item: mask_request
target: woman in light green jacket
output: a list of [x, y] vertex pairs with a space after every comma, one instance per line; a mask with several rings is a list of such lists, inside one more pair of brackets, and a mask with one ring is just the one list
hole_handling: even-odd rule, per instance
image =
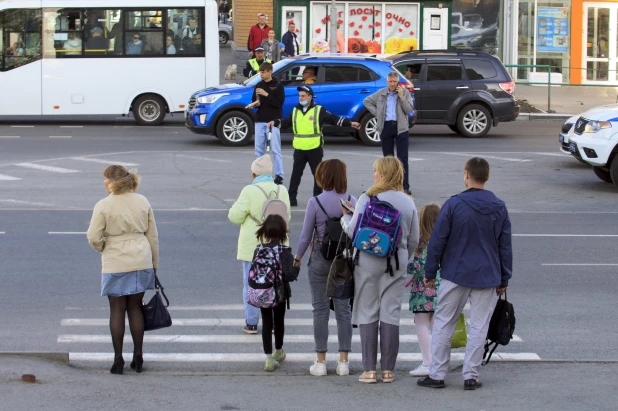
[[231, 222], [240, 226], [240, 233], [238, 243], [237, 259], [242, 262], [243, 270], [243, 300], [245, 312], [246, 325], [243, 331], [249, 334], [257, 334], [257, 324], [259, 320], [260, 312], [259, 308], [247, 304], [248, 278], [255, 249], [259, 243], [256, 234], [258, 228], [258, 221], [262, 220], [262, 209], [265, 202], [269, 199], [277, 198], [276, 192], [280, 193], [277, 197], [286, 204], [288, 211], [288, 222], [291, 217], [289, 195], [285, 187], [276, 185], [272, 176], [273, 167], [272, 158], [267, 154], [254, 161], [251, 167], [253, 182], [243, 188], [238, 198], [229, 211], [228, 217]]

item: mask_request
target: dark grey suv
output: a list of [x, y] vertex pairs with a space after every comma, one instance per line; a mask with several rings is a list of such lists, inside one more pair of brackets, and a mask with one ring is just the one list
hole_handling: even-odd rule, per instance
[[513, 96], [515, 84], [500, 60], [484, 52], [470, 51], [429, 51], [425, 50], [399, 54], [388, 57], [393, 61], [393, 65], [413, 83], [417, 113], [416, 124], [445, 124], [453, 131], [467, 137], [481, 137], [487, 134], [491, 128], [501, 122], [514, 121], [519, 114], [519, 107]]

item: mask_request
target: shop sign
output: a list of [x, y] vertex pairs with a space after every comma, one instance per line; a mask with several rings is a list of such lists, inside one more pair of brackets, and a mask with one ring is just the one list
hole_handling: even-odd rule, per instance
[[569, 28], [568, 15], [569, 9], [565, 7], [538, 7], [537, 30], [537, 50], [540, 52], [568, 52], [569, 40]]

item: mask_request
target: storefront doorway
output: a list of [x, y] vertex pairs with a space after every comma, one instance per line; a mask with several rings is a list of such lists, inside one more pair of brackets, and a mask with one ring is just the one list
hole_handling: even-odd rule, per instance
[[585, 3], [584, 7], [583, 22], [584, 33], [583, 58], [583, 67], [585, 68], [583, 76], [583, 82], [590, 84], [616, 83], [617, 78], [616, 71], [618, 67], [618, 4], [614, 3]]

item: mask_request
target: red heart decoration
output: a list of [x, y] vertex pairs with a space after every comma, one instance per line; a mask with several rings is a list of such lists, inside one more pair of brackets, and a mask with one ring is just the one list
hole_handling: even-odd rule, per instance
[[362, 20], [365, 21], [367, 20], [367, 16], [362, 16]]
[[355, 23], [353, 22], [352, 21], [349, 25], [350, 27], [354, 27]]
[[338, 22], [339, 24], [343, 24], [343, 20], [339, 19]]
[[315, 33], [319, 33], [317, 34], [321, 33], [321, 28], [317, 28], [315, 31], [317, 32]]
[[414, 36], [415, 32], [414, 34], [414, 31], [410, 31], [410, 35]]
[[301, 31], [298, 29], [296, 29], [295, 32], [298, 33]]
[[390, 20], [387, 24], [388, 26], [392, 26], [393, 24], [392, 20], [391, 22]]
[[356, 35], [357, 37], [360, 33], [356, 30], [354, 32], [355, 37]]
[[[401, 28], [399, 28], [399, 32], [403, 32], [403, 29]], [[318, 28], [318, 30], [319, 30], [319, 29]]]
[[380, 33], [378, 32], [379, 33], [375, 33], [375, 37], [378, 38], [380, 37]]
[[359, 29], [362, 29], [363, 27], [362, 23], [361, 25], [358, 26]]
[[368, 27], [370, 29], [374, 28], [372, 27], [374, 26], [370, 24]]
[[380, 27], [381, 25], [381, 23], [380, 22], [376, 22], [375, 25], [376, 27]]

